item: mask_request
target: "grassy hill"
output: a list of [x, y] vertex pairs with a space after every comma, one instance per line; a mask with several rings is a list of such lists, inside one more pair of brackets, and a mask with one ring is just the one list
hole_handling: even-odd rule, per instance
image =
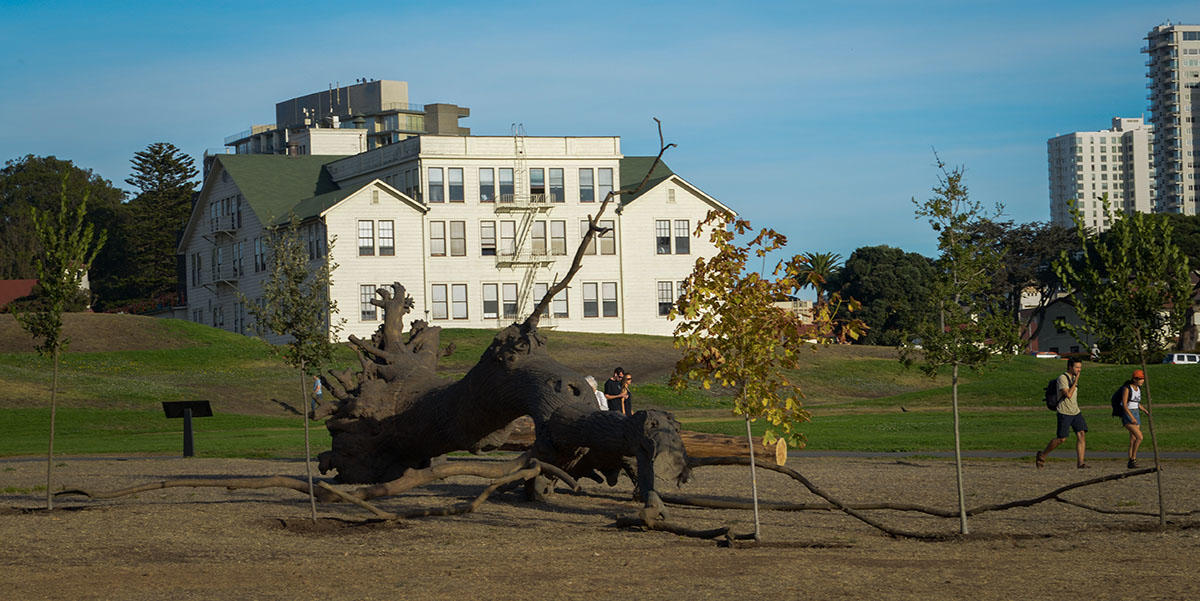
[[[210, 399], [218, 416], [196, 421], [197, 432], [229, 442], [208, 448], [198, 433], [198, 448], [214, 454], [270, 456], [296, 454], [298, 375], [271, 355], [269, 346], [260, 340], [185, 321], [122, 315], [72, 314], [65, 321], [66, 332], [73, 342], [60, 367], [60, 449], [65, 453], [177, 452], [179, 423], [162, 417], [160, 401]], [[801, 368], [791, 375], [804, 388], [814, 420], [803, 427], [813, 449], [948, 449], [949, 378], [932, 379], [900, 365], [892, 348], [833, 345], [804, 355]], [[546, 332], [550, 351], [564, 364], [602, 380], [618, 364], [635, 373], [634, 406], [669, 408], [691, 429], [736, 433], [745, 426], [730, 414], [728, 399], [717, 393], [672, 390], [665, 384], [678, 354], [667, 337]], [[1053, 423], [1039, 399], [1045, 383], [1063, 369], [1063, 361], [1016, 357], [989, 371], [964, 374], [960, 381], [960, 402], [968, 418], [964, 430], [973, 434], [967, 448], [1021, 448], [1043, 444]], [[0, 455], [36, 453], [45, 444], [51, 363], [31, 352], [31, 342], [8, 315], [0, 315], [0, 432]], [[1153, 398], [1177, 431], [1164, 448], [1181, 449], [1200, 448], [1200, 405], [1194, 395], [1200, 388], [1200, 367], [1156, 365], [1149, 367]], [[1124, 433], [1107, 414], [1108, 396], [1129, 374], [1131, 367], [1086, 364], [1079, 396], [1093, 427], [1093, 444], [1120, 445]], [[490, 330], [443, 330], [442, 344], [455, 343], [456, 350], [440, 362], [439, 371], [449, 378], [459, 377], [473, 365], [495, 334]], [[345, 348], [337, 355], [338, 367], [358, 364], [353, 352]], [[328, 438], [318, 430], [318, 444], [328, 446]]]

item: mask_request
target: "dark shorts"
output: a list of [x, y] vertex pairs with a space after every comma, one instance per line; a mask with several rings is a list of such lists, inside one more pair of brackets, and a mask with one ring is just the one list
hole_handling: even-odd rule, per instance
[[1071, 431], [1077, 432], [1086, 432], [1088, 429], [1086, 423], [1082, 414], [1068, 415], [1057, 413], [1057, 434], [1055, 438], [1066, 439]]
[[1119, 416], [1123, 426], [1133, 424], [1140, 425], [1140, 409], [1132, 409], [1128, 412], [1132, 414], [1133, 418], [1131, 421], [1123, 411]]

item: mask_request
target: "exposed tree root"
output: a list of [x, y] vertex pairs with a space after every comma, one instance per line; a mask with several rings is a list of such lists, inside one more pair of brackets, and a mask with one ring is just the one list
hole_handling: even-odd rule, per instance
[[[1062, 503], [1104, 514], [1121, 515], [1133, 515], [1151, 517], [1159, 517], [1159, 512], [1132, 510], [1109, 509], [1093, 506], [1080, 502], [1062, 498], [1056, 498], [1055, 500]], [[1181, 512], [1167, 512], [1166, 515], [1177, 517], [1186, 517], [1194, 515], [1200, 515], [1200, 509]]]
[[731, 527], [727, 526], [704, 530], [697, 530], [664, 520], [645, 520], [641, 515], [619, 517], [613, 525], [618, 528], [648, 530], [666, 532], [680, 536], [691, 538], [708, 539], [743, 540], [754, 540], [754, 533], [736, 534], [731, 532]]
[[[787, 467], [774, 464], [755, 461], [753, 465], [787, 475], [798, 481], [811, 492], [825, 500], [835, 509], [843, 512], [893, 537], [910, 538], [925, 540], [940, 540], [953, 536], [948, 534], [918, 532], [890, 527], [861, 513], [856, 509], [841, 502], [818, 487], [797, 471]], [[708, 458], [690, 458], [688, 467], [693, 469], [704, 466], [715, 465], [751, 465], [751, 459], [747, 457], [710, 457]]]
[[[67, 489], [55, 493], [56, 496], [82, 495], [92, 499], [109, 499], [132, 495], [155, 490], [180, 487], [217, 487], [231, 490], [246, 489], [285, 488], [308, 494], [307, 481], [292, 476], [270, 476], [266, 477], [224, 478], [193, 478], [166, 480], [148, 483], [111, 491], [91, 491], [83, 489]], [[319, 498], [319, 500], [328, 501], [331, 497]]]
[[996, 504], [981, 506], [968, 510], [968, 515], [973, 515], [990, 511], [996, 511], [1019, 507], [1028, 507], [1052, 499], [1056, 499], [1063, 493], [1070, 490], [1104, 482], [1122, 479], [1129, 477], [1157, 472], [1157, 468], [1150, 467], [1107, 475], [1066, 485], [1038, 497]]
[[[894, 529], [866, 517], [857, 512], [872, 510], [890, 510], [922, 513], [936, 517], [953, 518], [960, 516], [957, 511], [906, 503], [888, 503], [846, 504], [831, 497], [794, 469], [770, 463], [756, 462], [755, 466], [787, 475], [798, 481], [814, 494], [824, 499], [829, 503], [759, 503], [760, 508], [782, 511], [841, 511], [874, 527], [892, 536], [925, 539], [947, 538], [953, 536], [948, 534], [926, 534]], [[1121, 513], [1154, 516], [1158, 513], [1111, 510], [1104, 510], [1061, 498], [1061, 494], [1071, 490], [1096, 484], [1156, 472], [1157, 468], [1150, 467], [1108, 475], [1066, 485], [1038, 497], [980, 506], [967, 510], [968, 516], [993, 511], [999, 511], [1020, 507], [1028, 507], [1045, 501], [1054, 500], [1102, 513]], [[681, 495], [663, 495], [663, 501], [671, 504], [723, 509], [752, 509], [752, 503]], [[710, 458], [690, 458], [689, 467], [694, 468], [710, 465], [750, 465], [750, 457], [714, 457]], [[1187, 516], [1198, 511], [1171, 514]]]
[[[418, 470], [410, 469], [401, 477], [391, 482], [363, 487], [347, 492], [336, 489], [325, 480], [316, 483], [320, 490], [315, 492], [318, 500], [322, 502], [347, 501], [358, 505], [378, 516], [390, 519], [408, 516], [383, 511], [365, 501], [369, 499], [395, 495], [452, 476], [465, 475], [476, 476], [493, 480], [485, 494], [468, 504], [471, 512], [500, 486], [521, 480], [528, 480], [542, 474], [560, 479], [576, 492], [580, 487], [575, 480], [557, 467], [523, 455], [512, 460], [501, 462], [450, 462]], [[169, 488], [184, 487], [218, 487], [230, 490], [247, 489], [284, 488], [308, 495], [307, 480], [288, 476], [237, 478], [192, 478], [167, 480], [143, 484], [112, 491], [91, 491], [77, 488], [56, 492], [56, 496], [82, 495], [92, 499], [109, 499]], [[413, 517], [428, 515], [451, 515], [465, 512], [460, 509], [455, 510], [441, 509], [426, 509], [418, 511]], [[531, 474], [526, 478], [519, 476]]]

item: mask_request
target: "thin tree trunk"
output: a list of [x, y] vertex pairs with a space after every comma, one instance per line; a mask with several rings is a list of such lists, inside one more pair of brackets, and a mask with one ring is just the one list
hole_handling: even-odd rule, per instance
[[312, 470], [309, 420], [310, 402], [308, 398], [305, 365], [302, 359], [299, 374], [302, 400], [301, 413], [304, 426], [304, 437], [305, 449], [304, 460], [308, 485], [312, 522], [316, 523], [316, 508]]
[[751, 429], [750, 420], [747, 416], [745, 420], [748, 444], [750, 452], [752, 492], [754, 516], [754, 540], [761, 541], [757, 485], [754, 456], [754, 444]]
[[[1161, 477], [1161, 469], [1159, 461], [1159, 456], [1154, 427], [1155, 418], [1148, 411], [1146, 412], [1152, 444], [1157, 490], [1159, 510], [1159, 523], [1161, 529], [1166, 526], [1166, 516], [1165, 507]], [[1143, 396], [1142, 402], [1146, 405], [1148, 410], [1151, 408], [1148, 378], [1142, 384]], [[1141, 364], [1143, 373], [1146, 373], [1145, 353], [1143, 352], [1141, 356]]]
[[960, 522], [960, 532], [964, 535], [969, 534], [965, 502], [960, 437], [960, 420], [958, 404], [958, 384], [959, 366], [956, 361], [953, 365], [952, 378], [952, 400], [955, 453], [956, 477]]
[[46, 498], [47, 510], [53, 510], [52, 474], [54, 462], [54, 448], [56, 413], [56, 397], [59, 361], [59, 349], [55, 348], [53, 354], [53, 362], [51, 396], [51, 405], [50, 426], [47, 461], [46, 482]]

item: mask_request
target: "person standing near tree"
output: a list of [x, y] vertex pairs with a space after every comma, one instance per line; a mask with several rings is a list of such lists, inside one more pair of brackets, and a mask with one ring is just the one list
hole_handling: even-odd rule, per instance
[[1044, 466], [1046, 456], [1066, 440], [1071, 430], [1075, 432], [1076, 440], [1077, 468], [1082, 469], [1089, 468], [1085, 462], [1085, 435], [1088, 428], [1077, 403], [1078, 381], [1082, 368], [1082, 360], [1073, 357], [1068, 359], [1066, 372], [1059, 376], [1057, 383], [1059, 402], [1056, 412], [1057, 424], [1056, 437], [1049, 442], [1045, 449], [1036, 453], [1035, 464], [1039, 469]]
[[314, 414], [322, 400], [323, 390], [322, 382], [319, 375], [313, 375], [313, 386], [312, 397], [310, 401], [311, 410]]
[[607, 410], [607, 400], [605, 394], [597, 389], [597, 383], [594, 377], [590, 375], [586, 375], [584, 379], [589, 385], [596, 399], [600, 410]]
[[623, 414], [631, 416], [633, 414], [632, 407], [632, 397], [630, 389], [632, 382], [632, 373], [625, 373], [623, 381], [622, 389], [625, 394], [622, 405]]
[[622, 412], [624, 411], [624, 401], [628, 394], [624, 389], [624, 379], [625, 373], [622, 367], [616, 367], [611, 378], [607, 380], [604, 385], [604, 393], [608, 406], [608, 410]]
[[[1145, 381], [1145, 373], [1139, 369], [1134, 371], [1130, 380], [1126, 381], [1114, 396], [1119, 398], [1119, 406], [1114, 403], [1114, 416], [1119, 417], [1123, 426], [1129, 431], [1130, 436], [1127, 469], [1135, 469], [1139, 466], [1136, 461], [1138, 448], [1143, 440], [1143, 435], [1140, 430], [1140, 416], [1141, 410], [1140, 403], [1142, 395], [1141, 388]], [[1149, 409], [1145, 412], [1149, 415]]]

